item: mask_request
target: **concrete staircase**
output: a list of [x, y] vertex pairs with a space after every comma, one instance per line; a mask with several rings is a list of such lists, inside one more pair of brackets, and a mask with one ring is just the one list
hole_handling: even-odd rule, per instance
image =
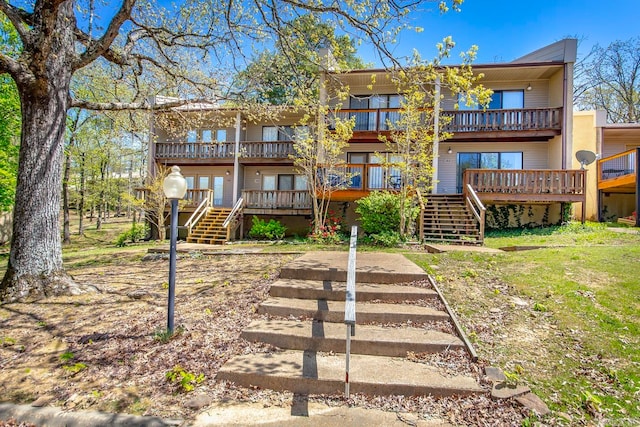
[[424, 241], [431, 242], [442, 242], [462, 244], [481, 244], [480, 230], [478, 222], [466, 206], [463, 195], [452, 194], [446, 195], [431, 194], [427, 196], [423, 217], [422, 225], [423, 229], [422, 235]]
[[221, 226], [231, 211], [231, 209], [225, 208], [210, 208], [205, 216], [195, 226], [187, 237], [187, 242], [192, 243], [215, 244], [224, 244], [227, 239], [227, 229]]
[[[243, 355], [232, 358], [219, 371], [217, 379], [231, 381], [246, 387], [258, 387], [303, 394], [344, 393], [346, 328], [343, 322], [347, 256], [345, 252], [315, 252], [304, 255], [283, 268], [280, 279], [272, 285], [269, 298], [258, 308], [265, 318], [253, 322], [240, 335], [247, 340], [265, 342], [281, 349], [275, 352]], [[350, 392], [374, 395], [465, 395], [484, 392], [474, 377], [445, 374], [432, 366], [407, 360], [407, 352], [432, 353], [464, 348], [464, 342], [457, 336], [429, 328], [435, 322], [450, 322], [436, 291], [423, 287], [393, 284], [395, 275], [403, 282], [425, 280], [428, 276], [417, 266], [398, 254], [359, 253], [357, 257], [356, 327], [351, 342]]]

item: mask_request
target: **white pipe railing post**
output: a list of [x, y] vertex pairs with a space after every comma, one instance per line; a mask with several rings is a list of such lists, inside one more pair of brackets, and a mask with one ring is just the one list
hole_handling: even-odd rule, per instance
[[346, 361], [345, 384], [345, 395], [349, 399], [350, 391], [349, 375], [350, 365], [351, 337], [355, 335], [356, 312], [355, 308], [356, 294], [355, 286], [356, 264], [357, 227], [352, 225], [351, 234], [347, 273], [347, 281], [345, 307], [346, 341]]

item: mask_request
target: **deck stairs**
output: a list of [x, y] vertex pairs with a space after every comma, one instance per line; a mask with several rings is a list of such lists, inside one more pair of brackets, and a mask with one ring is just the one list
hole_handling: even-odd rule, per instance
[[[400, 254], [363, 253], [358, 255], [355, 334], [351, 339], [350, 392], [371, 395], [467, 395], [485, 392], [473, 374], [445, 372], [428, 359], [450, 351], [466, 352], [464, 342], [449, 325], [450, 318], [436, 291], [428, 286], [409, 286], [408, 282], [427, 279], [427, 274]], [[217, 380], [227, 380], [242, 386], [287, 391], [300, 395], [319, 394], [342, 394], [345, 390], [346, 326], [344, 322], [346, 268], [335, 266], [345, 262], [345, 252], [310, 252], [282, 268], [279, 280], [272, 284], [269, 298], [258, 307], [260, 317], [243, 330], [241, 337], [249, 341], [265, 343], [275, 346], [276, 350], [233, 357], [224, 364], [217, 376]], [[431, 355], [418, 362], [410, 355]], [[392, 273], [386, 266], [393, 266], [399, 273]]]
[[482, 244], [482, 238], [479, 224], [467, 206], [463, 195], [453, 194], [429, 194], [427, 198], [424, 209], [421, 213], [422, 217], [422, 229], [421, 236], [423, 241], [428, 242], [443, 242], [457, 244]]
[[187, 237], [187, 242], [192, 243], [215, 244], [224, 244], [227, 239], [227, 229], [223, 227], [223, 223], [232, 210], [228, 208], [209, 208], [205, 216], [197, 222]]

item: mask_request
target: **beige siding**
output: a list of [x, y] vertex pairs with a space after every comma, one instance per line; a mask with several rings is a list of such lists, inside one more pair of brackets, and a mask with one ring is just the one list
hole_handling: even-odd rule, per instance
[[244, 169], [244, 174], [243, 178], [244, 186], [242, 189], [247, 190], [262, 190], [262, 177], [265, 175], [292, 174], [296, 174], [295, 169], [289, 166], [277, 167], [279, 166], [246, 166]]
[[[539, 143], [535, 142], [527, 143], [494, 143], [490, 142], [470, 143], [462, 143], [450, 144], [446, 141], [441, 143], [441, 153], [439, 158], [438, 181], [438, 193], [445, 194], [456, 193], [457, 189], [456, 175], [457, 171], [457, 153], [464, 152], [523, 152], [523, 169], [544, 169], [548, 168], [547, 149], [546, 143]], [[451, 155], [446, 152], [450, 146], [453, 152]]]

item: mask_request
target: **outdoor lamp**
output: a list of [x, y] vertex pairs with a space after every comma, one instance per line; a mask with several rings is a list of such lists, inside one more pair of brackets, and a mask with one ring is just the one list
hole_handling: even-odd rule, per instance
[[453, 152], [452, 148], [450, 146], [447, 151], [448, 154], [452, 154]]
[[532, 87], [530, 83], [529, 83], [527, 87], [526, 88], [527, 91], [531, 91], [532, 89]]
[[178, 219], [178, 200], [184, 198], [187, 188], [187, 184], [185, 178], [181, 175], [179, 166], [172, 166], [172, 172], [163, 180], [163, 190], [165, 195], [171, 202], [171, 218], [170, 241], [170, 259], [169, 278], [168, 301], [168, 312], [167, 329], [170, 335], [173, 335], [174, 328], [175, 283], [176, 267], [176, 252]]
[[171, 168], [172, 172], [163, 180], [163, 190], [166, 197], [171, 200], [176, 199], [181, 199], [185, 196], [187, 188], [187, 184], [185, 179], [180, 172], [180, 168], [178, 166], [174, 166]]

